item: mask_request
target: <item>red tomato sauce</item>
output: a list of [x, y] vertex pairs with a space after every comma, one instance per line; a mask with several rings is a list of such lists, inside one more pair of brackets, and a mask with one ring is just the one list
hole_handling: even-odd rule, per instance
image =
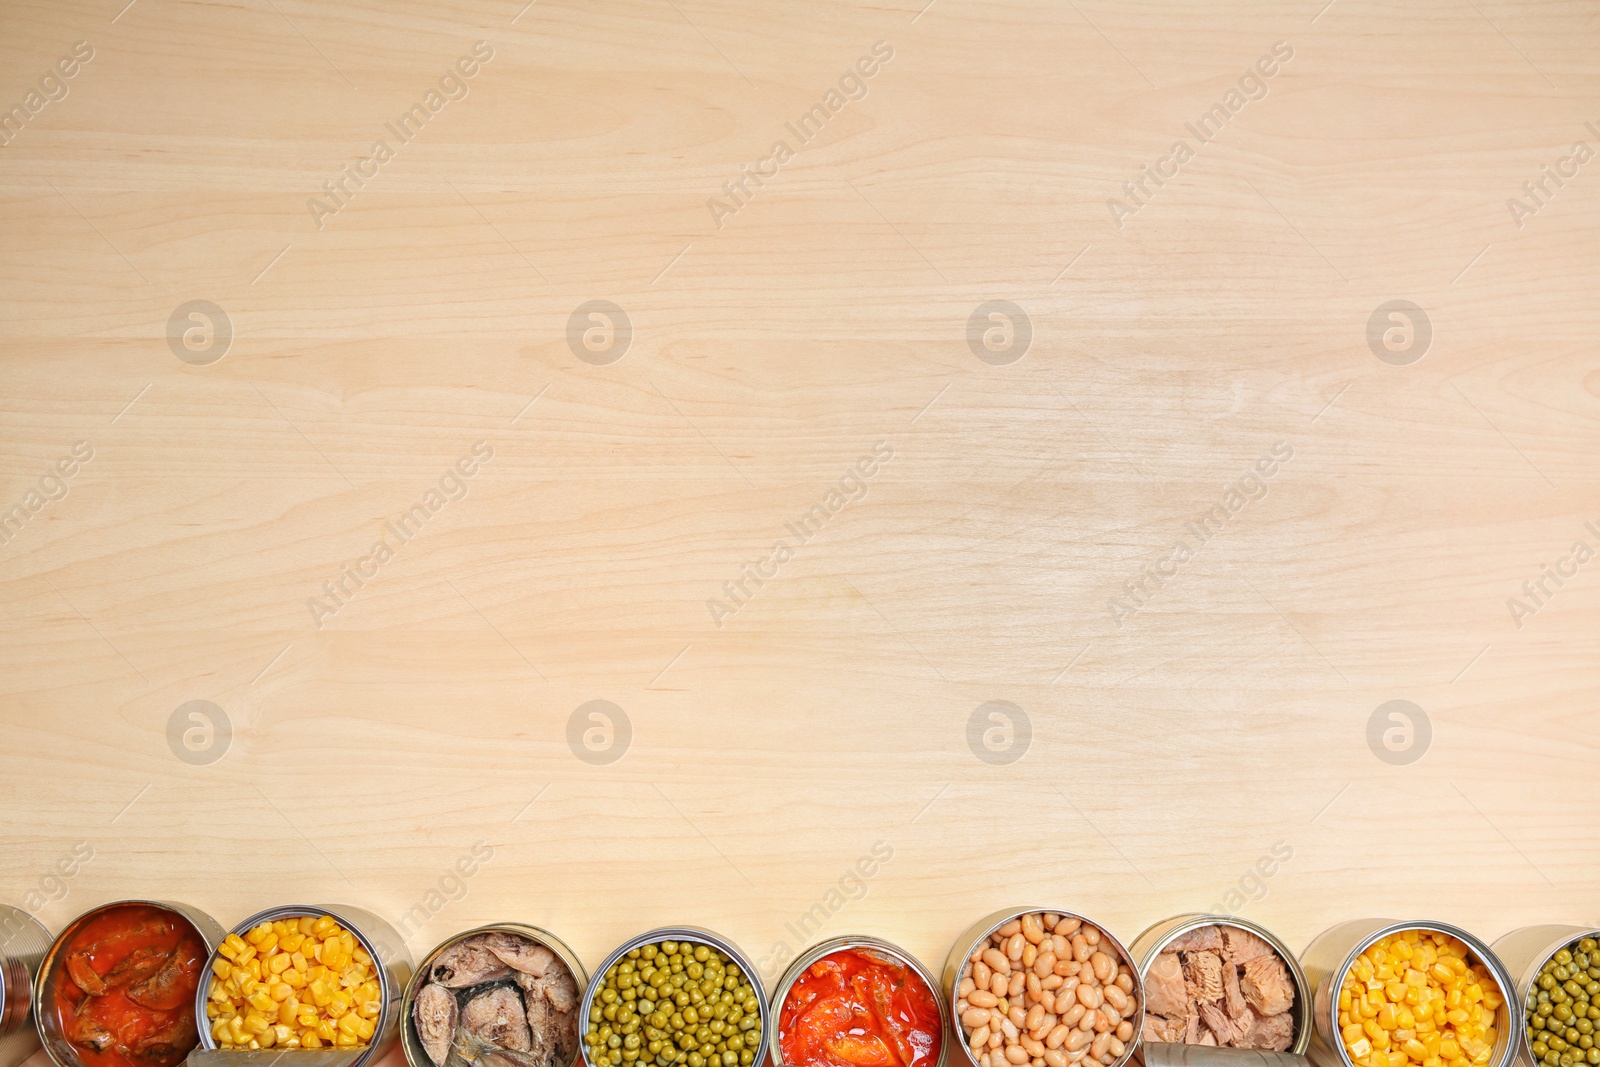
[[180, 915], [149, 905], [125, 905], [96, 916], [77, 931], [59, 954], [53, 973], [51, 1004], [63, 1035], [85, 1067], [176, 1067], [199, 1042], [194, 1019], [194, 1000], [199, 976], [209, 953], [193, 926]]
[[830, 954], [812, 964], [787, 992], [779, 1017], [779, 1048], [785, 1063], [799, 1067], [930, 1067], [938, 1060], [942, 1038], [941, 1016], [935, 995], [923, 978], [909, 967], [873, 953], [847, 949]]

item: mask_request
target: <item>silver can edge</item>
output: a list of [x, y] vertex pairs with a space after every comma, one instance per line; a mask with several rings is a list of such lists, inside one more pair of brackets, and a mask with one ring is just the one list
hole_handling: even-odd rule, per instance
[[33, 993], [41, 963], [53, 940], [47, 928], [27, 910], [10, 905], [0, 905], [0, 930], [4, 930], [4, 940], [0, 944], [0, 1067], [16, 1067], [41, 1046], [33, 1004]]
[[[783, 1003], [793, 985], [811, 964], [835, 952], [850, 949], [866, 949], [890, 956], [906, 965], [924, 981], [938, 1008], [940, 1020], [940, 1051], [932, 1067], [947, 1067], [950, 1047], [953, 1041], [951, 1007], [941, 992], [941, 984], [928, 967], [907, 950], [889, 941], [869, 935], [841, 935], [815, 943], [800, 954], [783, 973], [769, 998], [775, 1027], [781, 1018]], [[780, 1035], [775, 1030], [770, 1059], [773, 1067], [791, 1067], [782, 1059]]]
[[[1261, 924], [1234, 915], [1198, 913], [1183, 913], [1154, 923], [1139, 934], [1129, 946], [1137, 959], [1138, 973], [1142, 986], [1155, 959], [1173, 940], [1194, 929], [1209, 925], [1228, 925], [1243, 929], [1265, 940], [1283, 961], [1295, 986], [1296, 1037], [1284, 1055], [1306, 1058], [1314, 1026], [1314, 1010], [1310, 986], [1298, 957], [1282, 940]], [[1253, 1050], [1220, 1050], [1223, 1054], [1229, 1051], [1257, 1051]]]
[[586, 1067], [593, 1067], [587, 1055], [587, 1045], [584, 1039], [590, 1026], [589, 1015], [595, 997], [607, 971], [631, 951], [646, 944], [667, 940], [703, 943], [726, 954], [750, 981], [757, 994], [758, 1015], [761, 1025], [761, 1037], [752, 1059], [751, 1067], [766, 1067], [773, 1027], [771, 1005], [755, 964], [734, 942], [724, 936], [706, 928], [690, 925], [674, 925], [647, 930], [626, 940], [609, 954], [589, 977], [579, 1008], [579, 1054]]
[[960, 977], [972, 952], [1002, 925], [1025, 914], [1044, 913], [1079, 919], [1083, 923], [1093, 926], [1115, 947], [1122, 961], [1129, 967], [1135, 987], [1137, 1010], [1132, 1018], [1133, 1034], [1123, 1053], [1110, 1067], [1125, 1067], [1134, 1057], [1139, 1047], [1145, 1008], [1145, 997], [1142, 978], [1136, 961], [1129, 950], [1105, 925], [1071, 909], [1036, 905], [995, 911], [969, 925], [958, 937], [946, 958], [942, 974], [944, 991], [948, 1000], [953, 1036], [962, 1053], [959, 1063], [966, 1067], [978, 1067], [962, 1032], [955, 1008]]
[[[434, 960], [446, 949], [472, 936], [493, 932], [507, 932], [532, 940], [550, 949], [567, 966], [580, 990], [587, 986], [588, 975], [576, 953], [555, 934], [534, 925], [508, 921], [483, 924], [447, 937], [425, 955], [415, 968], [401, 996], [398, 1023], [399, 1037], [403, 1055], [408, 1067], [435, 1067], [416, 1036], [412, 1018], [412, 1006], [417, 993], [425, 982]], [[574, 1067], [582, 1051], [575, 1046], [573, 1059], [559, 1067]], [[580, 1017], [578, 1021], [580, 1047], [584, 1019]]]
[[1539, 1067], [1532, 1053], [1526, 1019], [1527, 1001], [1538, 973], [1556, 952], [1586, 937], [1600, 940], [1600, 930], [1581, 925], [1543, 924], [1517, 928], [1498, 938], [1491, 946], [1505, 965], [1515, 984], [1517, 1015], [1513, 1018], [1519, 1034], [1518, 1047], [1519, 1062], [1525, 1067]]
[[[292, 918], [329, 916], [352, 935], [375, 962], [382, 1002], [373, 1037], [364, 1047], [350, 1050], [355, 1056], [345, 1067], [362, 1067], [385, 1053], [396, 1039], [400, 996], [411, 976], [412, 957], [394, 927], [382, 918], [362, 908], [344, 905], [304, 905], [290, 904], [264, 909], [235, 924], [228, 932], [242, 936], [261, 922]], [[200, 1040], [199, 1048], [209, 1050], [219, 1049], [204, 1010], [209, 992], [211, 968], [218, 956], [218, 946], [213, 947], [196, 994], [196, 1022]]]
[[[69, 940], [85, 923], [102, 913], [123, 906], [146, 906], [159, 908], [181, 915], [194, 929], [210, 953], [225, 935], [222, 926], [210, 915], [192, 906], [170, 901], [150, 899], [121, 899], [93, 907], [80, 914], [64, 926], [41, 961], [34, 986], [33, 1013], [41, 1045], [55, 1067], [82, 1067], [81, 1061], [72, 1050], [70, 1044], [56, 1034], [46, 1001], [54, 985], [57, 958]], [[196, 1030], [201, 1031], [203, 1011], [196, 1018]], [[203, 971], [199, 983], [200, 988], [206, 984]]]
[[1313, 939], [1301, 956], [1302, 965], [1313, 987], [1314, 1025], [1309, 1057], [1317, 1067], [1354, 1067], [1340, 1037], [1337, 1022], [1337, 990], [1335, 984], [1340, 982], [1363, 951], [1385, 936], [1411, 930], [1444, 934], [1461, 940], [1492, 974], [1502, 996], [1504, 1017], [1497, 1016], [1497, 1042], [1489, 1060], [1483, 1067], [1509, 1067], [1516, 1057], [1518, 1044], [1511, 1031], [1515, 986], [1503, 962], [1487, 943], [1463, 928], [1437, 920], [1395, 920], [1368, 918], [1347, 921], [1326, 930]]

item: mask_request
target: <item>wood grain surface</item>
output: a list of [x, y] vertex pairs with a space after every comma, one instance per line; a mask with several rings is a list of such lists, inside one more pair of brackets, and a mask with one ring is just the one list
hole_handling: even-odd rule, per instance
[[[19, 0], [0, 13], [0, 361], [0, 704], [4, 866], [0, 894], [57, 929], [89, 906], [127, 896], [183, 899], [229, 924], [278, 902], [351, 902], [407, 924], [413, 952], [491, 918], [551, 928], [593, 966], [624, 936], [667, 922], [712, 926], [776, 970], [814, 937], [864, 931], [897, 941], [937, 967], [961, 928], [996, 907], [1039, 901], [1083, 911], [1125, 939], [1172, 913], [1227, 905], [1300, 946], [1335, 921], [1364, 916], [1444, 918], [1490, 939], [1523, 923], [1595, 920], [1600, 506], [1596, 278], [1600, 276], [1600, 14], [1578, 1], [995, 2], [740, 4], [721, 1]], [[476, 846], [493, 851], [469, 879], [449, 874]], [[609, 745], [589, 701], [613, 703]]]

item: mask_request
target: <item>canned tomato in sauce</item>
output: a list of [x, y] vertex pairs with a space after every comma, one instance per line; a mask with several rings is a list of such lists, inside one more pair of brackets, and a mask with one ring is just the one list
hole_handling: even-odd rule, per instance
[[[249, 1047], [236, 1036], [223, 1043], [215, 1032], [220, 1021], [235, 1015], [250, 1022], [244, 1037], [256, 1036], [252, 1011], [263, 1019], [274, 1036], [261, 1048], [293, 1048], [276, 1040], [277, 1025], [289, 1027], [298, 1042], [301, 1023], [280, 1023], [281, 1002], [275, 1001], [270, 1008], [250, 1003], [247, 997], [230, 994], [237, 1011], [227, 1011], [219, 994], [230, 995], [217, 971], [219, 962], [230, 970], [251, 959], [269, 956], [290, 956], [288, 967], [271, 973], [282, 980], [286, 969], [300, 970], [291, 957], [297, 953], [304, 957], [305, 944], [297, 944], [294, 952], [278, 952], [276, 935], [265, 950], [247, 939], [260, 925], [309, 919], [313, 925], [324, 917], [351, 936], [353, 944], [371, 963], [363, 964], [354, 952], [333, 961], [331, 968], [370, 967], [377, 994], [376, 1011], [364, 1010], [336, 978], [319, 989], [327, 1001], [319, 1005], [307, 975], [321, 964], [308, 958], [306, 972], [294, 976], [303, 983], [290, 993], [323, 1020], [333, 1017], [335, 1039], [320, 1038], [316, 1048], [346, 1056], [340, 1067], [360, 1067], [382, 1056], [395, 1041], [401, 995], [411, 976], [412, 958], [395, 929], [385, 920], [361, 908], [343, 905], [287, 905], [264, 910], [237, 924], [213, 951], [195, 998], [200, 1044], [207, 1060], [246, 1051]], [[338, 1043], [339, 1024], [347, 1015], [370, 1023], [371, 1034], [352, 1045]], [[208, 1000], [216, 1003], [221, 1012], [214, 1017], [208, 1011]], [[322, 930], [301, 936], [321, 939], [331, 931]], [[230, 947], [236, 940], [248, 946], [243, 952]], [[331, 1003], [344, 1007], [335, 1017]]]
[[[1600, 930], [1578, 925], [1540, 925], [1516, 929], [1495, 941], [1492, 947], [1506, 967], [1516, 990], [1514, 1021], [1517, 1025], [1519, 1061], [1525, 1067], [1548, 1067], [1548, 1057], [1553, 1053], [1558, 1067], [1564, 1057], [1576, 1065], [1577, 1057], [1569, 1057], [1568, 1053], [1580, 1053], [1584, 1063], [1600, 1063], [1600, 1055], [1592, 1055], [1597, 1047], [1596, 1036], [1600, 1034], [1600, 1020], [1594, 1017], [1595, 1008], [1600, 1007], [1600, 993], [1590, 986], [1600, 980], [1600, 964], [1594, 961], [1600, 950], [1590, 950], [1590, 965], [1568, 975], [1566, 982], [1579, 981], [1580, 991], [1591, 1007], [1584, 1013], [1590, 1025], [1591, 1034], [1580, 1034], [1579, 1043], [1565, 1050], [1549, 1045], [1550, 1036], [1566, 1040], [1570, 1033], [1556, 1034], [1549, 1024], [1559, 1001], [1546, 1010], [1539, 1007], [1541, 993], [1548, 1004], [1555, 985], [1559, 981], [1568, 997], [1568, 1017], [1563, 1026], [1568, 1029], [1575, 1028], [1583, 1021], [1570, 1013], [1573, 1003], [1579, 1003], [1555, 971], [1548, 991], [1538, 983], [1547, 963], [1570, 969], [1580, 941], [1600, 941]], [[1532, 1041], [1542, 1035], [1546, 1036], [1546, 1059], [1536, 1056]], [[1539, 1010], [1547, 1026], [1535, 1029], [1527, 1014]], [[1568, 953], [1568, 963], [1562, 964], [1556, 955], [1564, 950]], [[1584, 1036], [1590, 1039], [1590, 1049], [1580, 1045]]]
[[942, 978], [960, 1048], [958, 1063], [973, 1067], [1006, 1067], [1030, 1064], [1036, 1054], [1049, 1067], [1122, 1067], [1134, 1056], [1143, 1022], [1145, 996], [1134, 957], [1106, 928], [1059, 907], [1007, 908], [980, 919], [960, 934], [945, 962]]
[[[785, 1056], [786, 1028], [793, 1024], [786, 1006], [797, 984], [802, 984], [813, 964], [837, 954], [847, 954], [889, 969], [891, 975], [886, 993], [890, 1008], [884, 1013], [897, 1022], [902, 1033], [883, 1038], [865, 1032], [879, 1024], [875, 1018], [862, 1027], [855, 1018], [838, 1018], [837, 1028], [849, 1029], [843, 1040], [870, 1038], [862, 1048], [863, 1058], [878, 1062], [885, 1049], [905, 1067], [945, 1067], [949, 1056], [949, 1002], [941, 995], [939, 983], [929, 969], [910, 953], [886, 940], [864, 935], [848, 935], [825, 940], [806, 949], [784, 972], [771, 996], [771, 1011], [778, 1028], [771, 1042], [773, 1067], [811, 1067], [810, 1061], [795, 1062]], [[892, 988], [895, 983], [915, 982], [920, 989]], [[849, 1059], [846, 1052], [834, 1052], [834, 1058]]]
[[[514, 922], [495, 922], [464, 931], [444, 940], [423, 958], [402, 997], [399, 1025], [401, 1044], [408, 1067], [436, 1067], [436, 1062], [418, 1016], [417, 1000], [424, 987], [440, 984], [454, 1000], [444, 1000], [450, 1015], [451, 1044], [461, 1019], [456, 1001], [465, 996], [469, 1003], [478, 995], [497, 995], [503, 998], [520, 997], [529, 1026], [530, 1058], [554, 1067], [571, 1067], [578, 1060], [579, 1000], [589, 978], [576, 954], [559, 937], [538, 927]], [[490, 953], [489, 965], [499, 961], [503, 966], [457, 977], [433, 976], [434, 965], [459, 946], [472, 949], [471, 940], [490, 935], [508, 935], [544, 948], [555, 956], [538, 958], [541, 974], [536, 976], [523, 969], [505, 965], [505, 961]], [[556, 980], [550, 969], [558, 962], [570, 977], [570, 1002], [566, 1007], [573, 1028], [568, 1045], [551, 1050], [538, 1032], [557, 1022], [560, 1005], [544, 993], [543, 982], [535, 982], [533, 978]], [[508, 990], [507, 994], [495, 994], [498, 989]], [[474, 950], [479, 956], [486, 950], [479, 948]], [[538, 1003], [529, 998], [545, 997]]]
[[[580, 1007], [580, 1049], [588, 1067], [757, 1067], [766, 1067], [772, 1026], [771, 1010], [753, 962], [734, 942], [710, 930], [695, 925], [656, 928], [629, 939], [616, 948], [591, 975]], [[703, 982], [715, 956], [725, 994], [731, 982], [746, 998], [723, 1014], [724, 1035], [709, 1032], [709, 1022], [700, 1019], [700, 1007], [686, 991], [691, 981]], [[621, 1032], [631, 1024], [614, 1019], [624, 1011], [626, 996], [604, 996], [609, 985], [624, 983], [654, 1005], [650, 1014], [633, 1016], [638, 1024], [632, 1033]], [[686, 954], [692, 957], [679, 972], [664, 974], [654, 961], [668, 951]], [[709, 1062], [707, 1047], [722, 1057], [732, 1051], [735, 1064]], [[733, 1045], [732, 1036], [737, 1035], [740, 1048], [716, 1050], [716, 1044]], [[644, 979], [641, 964], [646, 964], [654, 973]], [[660, 1042], [660, 1052], [651, 1053], [650, 1042]], [[598, 1040], [604, 1031], [612, 1031], [609, 1038]], [[759, 1033], [753, 1044], [748, 1040], [750, 1033]], [[652, 1031], [668, 1036], [652, 1038]], [[706, 1035], [716, 1040], [701, 1041]]]
[[35, 981], [41, 962], [51, 942], [49, 932], [26, 911], [10, 905], [0, 905], [0, 1067], [15, 1067], [40, 1047], [40, 1039], [32, 1008]]
[[[1262, 1062], [1288, 1067], [1304, 1067], [1312, 1029], [1312, 1003], [1309, 985], [1298, 959], [1281, 940], [1263, 926], [1236, 916], [1213, 914], [1184, 914], [1151, 925], [1132, 942], [1131, 951], [1138, 960], [1140, 981], [1145, 992], [1146, 1025], [1140, 1041], [1140, 1057], [1148, 1067], [1164, 1067], [1179, 1064]], [[1152, 981], [1151, 970], [1163, 953], [1184, 953], [1191, 944], [1195, 951], [1212, 951], [1223, 970], [1223, 994], [1216, 1023], [1233, 1031], [1235, 1039], [1256, 1041], [1255, 1047], [1221, 1047], [1151, 1039], [1149, 1022], [1163, 1008], [1171, 1019], [1177, 1004], [1171, 993], [1171, 975], [1161, 984]], [[1251, 980], [1251, 970], [1269, 968], [1254, 961], [1270, 953], [1283, 965], [1259, 976], [1259, 988]], [[1282, 1026], [1258, 1021], [1276, 1018], [1286, 991], [1289, 1001], [1286, 1012], [1292, 1027], [1285, 1037]], [[1239, 1035], [1237, 1019], [1249, 1019], [1250, 1029]], [[1236, 946], [1227, 930], [1244, 932]], [[1288, 1043], [1281, 1051], [1260, 1045]], [[1288, 990], [1281, 988], [1286, 973]], [[1163, 967], [1179, 965], [1171, 959]]]
[[144, 1067], [178, 1063], [195, 1047], [203, 1013], [196, 1015], [188, 989], [205, 986], [205, 958], [224, 935], [221, 926], [211, 916], [189, 905], [154, 900], [120, 900], [91, 909], [68, 923], [41, 960], [34, 989], [33, 1010], [42, 1046], [56, 1067], [106, 1067], [134, 1062]]
[[1487, 944], [1465, 930], [1443, 922], [1422, 920], [1398, 922], [1374, 918], [1355, 920], [1334, 926], [1316, 937], [1302, 955], [1301, 962], [1313, 992], [1313, 1035], [1309, 1052], [1311, 1060], [1320, 1067], [1357, 1067], [1344, 1042], [1339, 1026], [1340, 992], [1346, 975], [1367, 950], [1390, 936], [1415, 931], [1420, 937], [1456, 939], [1468, 950], [1468, 962], [1482, 965], [1501, 1002], [1494, 1015], [1495, 1042], [1482, 1059], [1472, 1067], [1509, 1067], [1518, 1050], [1517, 1022], [1513, 1014], [1515, 999], [1514, 985], [1503, 963]]

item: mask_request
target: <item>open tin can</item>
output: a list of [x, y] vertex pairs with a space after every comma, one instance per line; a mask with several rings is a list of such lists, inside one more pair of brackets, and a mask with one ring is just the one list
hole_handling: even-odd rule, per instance
[[1296, 956], [1276, 935], [1258, 924], [1236, 916], [1213, 914], [1183, 914], [1152, 924], [1133, 941], [1131, 948], [1138, 961], [1138, 972], [1142, 987], [1147, 989], [1150, 968], [1159, 955], [1185, 934], [1210, 926], [1227, 926], [1245, 931], [1265, 941], [1286, 967], [1294, 990], [1294, 1002], [1290, 1009], [1294, 1022], [1294, 1034], [1289, 1048], [1282, 1052], [1160, 1042], [1140, 1040], [1140, 1057], [1147, 1067], [1195, 1067], [1258, 1064], [1268, 1067], [1308, 1067], [1306, 1054], [1312, 1038], [1312, 995], [1306, 976]]
[[[1131, 1013], [1122, 1017], [1121, 1022], [1131, 1024], [1131, 1036], [1122, 1041], [1123, 1051], [1106, 1067], [1124, 1067], [1135, 1055], [1143, 1023], [1145, 995], [1137, 964], [1131, 953], [1102, 925], [1068, 909], [1037, 906], [1005, 909], [990, 914], [972, 924], [957, 938], [945, 962], [942, 978], [951, 1013], [953, 1034], [961, 1050], [955, 1063], [964, 1067], [981, 1067], [969, 1044], [959, 1010], [961, 983], [967, 977], [975, 956], [985, 950], [992, 935], [1008, 924], [1030, 914], [1054, 915], [1066, 920], [1077, 920], [1080, 924], [1094, 927], [1100, 934], [1099, 949], [1111, 948], [1114, 960], [1128, 971], [1133, 987], [1127, 994], [1133, 1001]], [[1077, 1057], [1083, 1064], [1100, 1065], [1091, 1056]]]
[[[867, 935], [845, 935], [819, 942], [801, 953], [784, 972], [771, 996], [771, 1012], [780, 1027], [784, 1004], [792, 987], [816, 961], [841, 950], [853, 950], [869, 956], [879, 957], [886, 963], [906, 968], [922, 980], [939, 1011], [939, 1049], [937, 1055], [926, 1067], [946, 1067], [949, 1057], [952, 1023], [950, 1001], [941, 995], [940, 984], [931, 971], [914, 956], [891, 942]], [[771, 1061], [774, 1067], [792, 1067], [782, 1057], [780, 1032], [771, 1043]]]
[[1538, 994], [1534, 984], [1544, 967], [1562, 948], [1571, 948], [1575, 942], [1587, 938], [1600, 940], [1600, 930], [1576, 925], [1541, 925], [1518, 928], [1496, 940], [1492, 947], [1506, 968], [1515, 987], [1516, 996], [1507, 1000], [1515, 1006], [1514, 1024], [1519, 1036], [1517, 1043], [1520, 1062], [1527, 1067], [1542, 1067], [1533, 1055], [1526, 1015]]
[[[634, 949], [664, 941], [686, 942], [705, 945], [724, 954], [739, 969], [755, 991], [760, 1027], [760, 1038], [749, 1067], [766, 1067], [773, 1027], [772, 1008], [764, 992], [757, 968], [753, 962], [735, 943], [719, 934], [701, 927], [684, 925], [663, 927], [647, 931], [625, 941], [606, 957], [589, 978], [579, 1009], [579, 1046], [583, 1061], [589, 1067], [610, 1067], [610, 1063], [601, 1065], [594, 1063], [585, 1040], [592, 1024], [590, 1018], [591, 1010], [608, 973]], [[641, 1055], [637, 1067], [650, 1067], [655, 1062]]]
[[[495, 922], [464, 931], [446, 939], [425, 956], [406, 986], [402, 997], [399, 1024], [401, 1046], [408, 1067], [435, 1067], [424, 1048], [415, 1023], [414, 1006], [417, 994], [428, 981], [434, 963], [446, 950], [471, 937], [489, 933], [506, 933], [530, 940], [550, 950], [568, 969], [578, 990], [583, 990], [588, 985], [588, 975], [574, 951], [555, 935], [538, 927], [514, 922]], [[579, 1038], [574, 1040], [572, 1054], [564, 1058], [556, 1067], [571, 1067], [576, 1062], [586, 1015], [580, 1009], [576, 1011], [574, 1020], [579, 1030]]]
[[[78, 933], [91, 922], [113, 910], [126, 907], [142, 907], [162, 910], [189, 924], [207, 949], [213, 951], [224, 935], [222, 927], [208, 914], [192, 906], [168, 901], [131, 899], [112, 902], [89, 910], [71, 921], [54, 940], [40, 963], [34, 987], [33, 1010], [41, 1044], [55, 1067], [82, 1067], [82, 1061], [62, 1030], [53, 1004], [57, 982], [72, 981], [65, 973], [67, 950]], [[204, 1012], [202, 1006], [195, 1018], [196, 1030], [204, 1031]], [[199, 976], [199, 986], [204, 989], [207, 975], [203, 968]]]
[[318, 1067], [362, 1067], [385, 1054], [396, 1039], [400, 997], [411, 976], [411, 957], [399, 935], [387, 921], [364, 909], [341, 905], [286, 905], [260, 911], [235, 926], [230, 932], [242, 937], [261, 923], [327, 915], [351, 935], [373, 961], [381, 999], [372, 1037], [362, 1046], [307, 1050], [274, 1048], [262, 1050], [220, 1048], [206, 1012], [213, 968], [220, 955], [214, 945], [196, 995], [196, 1016], [201, 1046], [190, 1056], [188, 1067], [250, 1067], [254, 1063], [282, 1062], [288, 1067], [301, 1063]]
[[36, 1017], [31, 1017], [35, 984], [41, 962], [51, 943], [49, 932], [26, 911], [10, 905], [0, 905], [0, 1067], [15, 1067], [41, 1046]]
[[1430, 934], [1443, 934], [1460, 940], [1493, 977], [1504, 1002], [1496, 1015], [1497, 1039], [1487, 1062], [1480, 1067], [1509, 1067], [1518, 1053], [1520, 1018], [1514, 986], [1505, 966], [1489, 946], [1467, 931], [1446, 923], [1426, 920], [1397, 922], [1371, 917], [1339, 924], [1316, 936], [1300, 958], [1306, 978], [1313, 988], [1314, 1030], [1308, 1055], [1318, 1067], [1355, 1067], [1343, 1043], [1338, 1024], [1338, 998], [1343, 979], [1361, 954], [1370, 946], [1388, 935], [1414, 930]]

